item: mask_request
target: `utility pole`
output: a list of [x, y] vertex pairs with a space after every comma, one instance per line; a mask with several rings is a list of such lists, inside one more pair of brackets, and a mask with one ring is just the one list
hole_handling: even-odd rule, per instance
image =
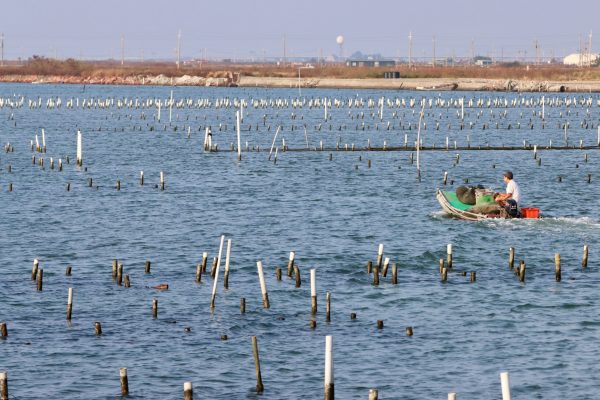
[[472, 38], [471, 43], [471, 63], [474, 63], [475, 54], [474, 51], [475, 53], [474, 46], [474, 41]]
[[588, 66], [592, 67], [592, 31], [590, 31], [589, 36], [588, 55]]
[[434, 34], [433, 37], [433, 56], [432, 63], [433, 67], [436, 67], [436, 38]]
[[125, 36], [121, 35], [121, 66], [125, 65], [124, 64], [124, 37]]
[[409, 47], [408, 60], [409, 68], [413, 67], [412, 66], [412, 32], [409, 32], [408, 41], [409, 39]]
[[539, 48], [538, 41], [536, 38], [534, 42], [535, 50], [536, 62], [535, 60], [536, 65], [539, 65]]
[[583, 56], [582, 51], [582, 38], [580, 33], [579, 38], [579, 61], [578, 66], [581, 67], [582, 65], [582, 60]]
[[0, 35], [0, 67], [3, 67], [4, 65], [4, 35], [2, 32]]
[[286, 35], [284, 35], [283, 38], [283, 64], [285, 65], [287, 62], [286, 43]]
[[180, 69], [181, 55], [181, 30], [179, 30], [177, 38], [177, 61], [176, 63], [178, 71]]

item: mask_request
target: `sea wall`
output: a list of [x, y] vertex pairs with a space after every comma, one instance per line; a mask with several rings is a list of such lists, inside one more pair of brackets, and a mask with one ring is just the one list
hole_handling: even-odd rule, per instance
[[178, 77], [169, 77], [164, 75], [152, 76], [144, 76], [140, 75], [123, 77], [119, 76], [106, 77], [100, 76], [50, 76], [28, 75], [0, 75], [0, 82], [39, 83], [63, 84], [140, 85], [212, 86], [223, 87], [233, 86], [250, 87], [297, 88], [342, 88], [365, 89], [410, 90], [421, 90], [442, 91], [450, 89], [460, 91], [495, 91], [524, 92], [600, 92], [600, 81], [549, 81], [519, 80], [454, 78], [419, 78], [383, 79], [301, 78], [258, 77], [242, 76], [234, 80], [230, 77], [203, 77], [186, 75]]

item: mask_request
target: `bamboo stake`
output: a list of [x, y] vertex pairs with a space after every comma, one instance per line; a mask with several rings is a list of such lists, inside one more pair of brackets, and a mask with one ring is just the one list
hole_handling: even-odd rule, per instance
[[226, 258], [225, 264], [224, 283], [224, 288], [227, 289], [229, 288], [229, 283], [230, 261], [231, 243], [231, 239], [228, 239], [227, 243]]
[[263, 307], [266, 308], [270, 308], [269, 297], [268, 299], [268, 294], [264, 277], [262, 262], [261, 261], [257, 261], [257, 269], [259, 277], [259, 281], [262, 295], [263, 303]]
[[256, 385], [256, 389], [257, 393], [262, 393], [264, 390], [264, 386], [262, 380], [260, 364], [258, 344], [257, 345], [257, 340], [256, 336], [252, 336], [251, 341], [252, 339], [252, 344], [254, 360], [255, 364], [257, 384]]
[[325, 361], [324, 392], [324, 396], [325, 400], [333, 400], [335, 396], [334, 395], [334, 381], [333, 358], [333, 343], [331, 334], [326, 336], [325, 353]]

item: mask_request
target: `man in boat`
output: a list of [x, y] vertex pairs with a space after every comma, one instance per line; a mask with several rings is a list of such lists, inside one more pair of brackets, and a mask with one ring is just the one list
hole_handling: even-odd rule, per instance
[[510, 216], [515, 217], [519, 216], [519, 209], [521, 205], [521, 197], [520, 190], [519, 186], [513, 178], [513, 173], [510, 171], [505, 171], [503, 175], [503, 180], [506, 184], [506, 193], [498, 193], [494, 196], [494, 200], [507, 211]]

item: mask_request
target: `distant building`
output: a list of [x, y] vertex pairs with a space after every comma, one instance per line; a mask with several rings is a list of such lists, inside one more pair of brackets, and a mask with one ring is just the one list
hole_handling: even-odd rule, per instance
[[386, 67], [395, 66], [396, 64], [394, 60], [378, 59], [348, 59], [345, 64], [350, 67]]
[[491, 58], [489, 57], [482, 56], [478, 56], [474, 58], [474, 61], [475, 65], [480, 66], [488, 66], [493, 64], [493, 62]]
[[563, 62], [564, 65], [587, 66], [595, 64], [600, 56], [599, 54], [587, 53], [582, 54], [580, 53], [574, 53], [564, 57]]

